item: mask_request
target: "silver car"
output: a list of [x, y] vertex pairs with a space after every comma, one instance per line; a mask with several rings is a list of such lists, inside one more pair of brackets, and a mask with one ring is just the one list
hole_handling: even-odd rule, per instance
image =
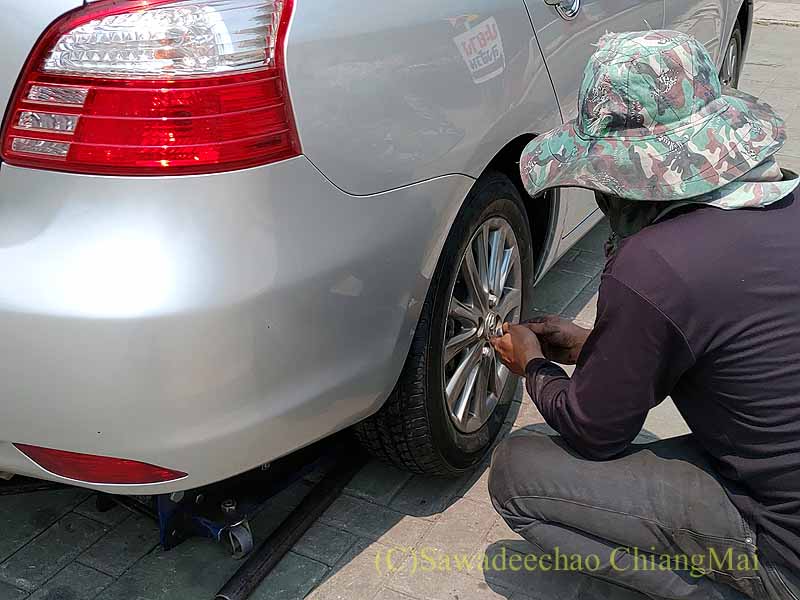
[[493, 354], [487, 340], [501, 322], [523, 318], [535, 303], [534, 282], [599, 219], [592, 194], [575, 188], [532, 199], [524, 193], [518, 172], [519, 153], [529, 139], [573, 116], [583, 67], [603, 32], [664, 27], [690, 32], [708, 46], [728, 84], [735, 85], [751, 29], [752, 0], [379, 0], [34, 0], [1, 0], [0, 102], [7, 106], [0, 149], [0, 471], [66, 482], [116, 494], [153, 494], [193, 488], [251, 469], [349, 426], [374, 455], [417, 473], [460, 474], [481, 459], [498, 433], [518, 384]]

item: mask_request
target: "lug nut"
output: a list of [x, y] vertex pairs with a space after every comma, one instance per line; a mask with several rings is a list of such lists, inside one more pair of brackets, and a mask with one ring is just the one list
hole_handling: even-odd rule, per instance
[[491, 293], [490, 293], [488, 297], [488, 300], [490, 307], [494, 308], [497, 304], [498, 300], [498, 298], [495, 294]]

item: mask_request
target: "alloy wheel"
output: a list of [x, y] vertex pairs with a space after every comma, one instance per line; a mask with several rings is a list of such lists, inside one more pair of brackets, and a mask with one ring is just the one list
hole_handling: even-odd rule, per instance
[[510, 378], [508, 369], [500, 362], [489, 342], [504, 322], [519, 322], [522, 303], [522, 266], [516, 236], [510, 223], [502, 217], [492, 217], [481, 224], [473, 236], [461, 260], [449, 305], [443, 352], [444, 391], [450, 418], [457, 429], [465, 433], [472, 433], [481, 428], [491, 416]]
[[723, 64], [721, 78], [721, 83], [726, 86], [737, 87], [737, 78], [739, 65], [740, 49], [740, 45], [736, 36], [733, 36], [730, 41], [726, 52]]

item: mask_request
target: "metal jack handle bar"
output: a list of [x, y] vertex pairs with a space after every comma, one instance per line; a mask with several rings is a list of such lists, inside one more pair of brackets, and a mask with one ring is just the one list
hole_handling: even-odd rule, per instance
[[246, 600], [255, 590], [281, 559], [342, 492], [346, 485], [366, 461], [362, 455], [353, 456], [345, 454], [315, 486], [277, 529], [254, 551], [240, 568], [215, 596], [215, 600]]

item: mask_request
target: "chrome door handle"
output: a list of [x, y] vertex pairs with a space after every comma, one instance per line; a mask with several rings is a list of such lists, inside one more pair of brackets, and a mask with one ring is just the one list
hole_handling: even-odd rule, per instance
[[566, 20], [574, 19], [579, 13], [581, 8], [581, 4], [580, 0], [544, 0], [544, 3], [555, 8], [559, 15]]

